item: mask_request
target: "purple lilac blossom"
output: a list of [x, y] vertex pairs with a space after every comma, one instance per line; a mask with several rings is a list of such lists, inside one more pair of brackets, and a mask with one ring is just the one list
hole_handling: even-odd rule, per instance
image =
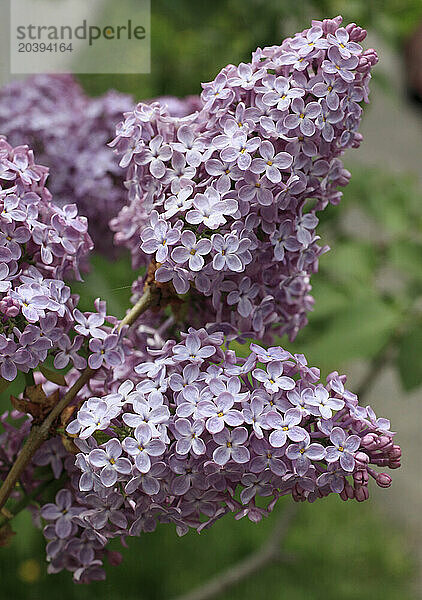
[[[318, 246], [316, 214], [330, 204], [338, 204], [342, 195], [338, 188], [347, 184], [350, 176], [338, 159], [346, 148], [359, 146], [362, 136], [357, 132], [362, 113], [361, 103], [367, 100], [372, 66], [378, 61], [374, 50], [363, 50], [361, 43], [367, 32], [353, 24], [341, 28], [341, 17], [328, 21], [313, 21], [310, 28], [276, 45], [253, 52], [251, 62], [224, 67], [213, 81], [205, 84], [195, 112], [174, 118], [163, 103], [140, 104], [125, 114], [112, 143], [127, 171], [128, 203], [111, 222], [116, 244], [130, 248], [134, 269], [152, 262], [156, 281], [174, 288], [173, 294], [188, 294], [186, 311], [173, 313], [181, 329], [191, 325], [213, 324], [234, 337], [240, 334], [271, 343], [275, 336], [287, 334], [292, 340], [307, 321], [306, 315], [312, 308], [310, 277], [317, 269], [319, 257], [329, 248]], [[233, 293], [247, 277], [253, 292], [241, 303]], [[135, 301], [143, 282], [136, 281], [133, 288]]]
[[[358, 502], [368, 498], [368, 481], [372, 477], [381, 488], [391, 485], [391, 478], [376, 467], [400, 467], [400, 448], [395, 444], [386, 419], [378, 419], [371, 408], [359, 408], [357, 397], [345, 388], [346, 377], [332, 372], [323, 384], [317, 368], [308, 366], [303, 355], [294, 355], [277, 346], [266, 350], [254, 343], [247, 358], [237, 357], [222, 333], [190, 329], [178, 344], [168, 342], [152, 353], [153, 361], [133, 365], [131, 379], [112, 383], [109, 393], [91, 398], [87, 389], [75, 420], [68, 425], [68, 431], [79, 436], [74, 439], [81, 452], [65, 464], [71, 478], [72, 507], [79, 511], [72, 519], [72, 532], [57, 552], [48, 549], [51, 568], [56, 571], [68, 568], [65, 558], [67, 546], [87, 538], [98, 541], [98, 546], [90, 556], [90, 562], [80, 566], [86, 569], [85, 582], [101, 573], [100, 567], [109, 539], [155, 530], [157, 523], [173, 523], [181, 536], [191, 528], [202, 530], [230, 511], [238, 518], [246, 516], [254, 522], [271, 512], [279, 496], [290, 495], [296, 501], [314, 501], [335, 492], [344, 500], [355, 498]], [[263, 372], [292, 380], [294, 387], [267, 389]], [[60, 511], [43, 510], [48, 517], [45, 532], [47, 539], [60, 538], [53, 528]], [[266, 498], [265, 508], [255, 503], [258, 497]], [[96, 415], [88, 425], [86, 414]], [[265, 370], [257, 368], [258, 363], [265, 364]], [[90, 430], [80, 428], [85, 422]], [[89, 565], [99, 570], [90, 572]]]

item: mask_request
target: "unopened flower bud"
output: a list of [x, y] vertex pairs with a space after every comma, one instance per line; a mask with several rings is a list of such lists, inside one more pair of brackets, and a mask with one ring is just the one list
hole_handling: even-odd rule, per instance
[[355, 494], [354, 493], [355, 498], [358, 502], [362, 502], [368, 499], [369, 497], [369, 492], [367, 487], [365, 486], [359, 486], [354, 490]]
[[376, 478], [376, 481], [377, 485], [383, 488], [387, 488], [391, 486], [392, 480], [392, 479], [388, 474], [384, 473], [379, 473]]

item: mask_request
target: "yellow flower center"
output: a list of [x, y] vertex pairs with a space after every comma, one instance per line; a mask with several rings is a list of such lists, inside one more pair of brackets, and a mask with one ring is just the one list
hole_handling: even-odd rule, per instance
[[266, 164], [270, 166], [274, 165], [272, 164], [274, 163], [270, 160], [268, 160]]
[[283, 428], [282, 426], [282, 431], [287, 431], [290, 429], [286, 426], [284, 426]]
[[195, 249], [191, 249], [190, 253], [191, 255], [195, 255], [196, 254], [196, 250]]
[[220, 418], [224, 416], [224, 413], [223, 412], [219, 412], [217, 416], [220, 417]]
[[338, 449], [341, 453], [342, 452], [344, 451], [344, 447], [340, 446], [339, 445]]

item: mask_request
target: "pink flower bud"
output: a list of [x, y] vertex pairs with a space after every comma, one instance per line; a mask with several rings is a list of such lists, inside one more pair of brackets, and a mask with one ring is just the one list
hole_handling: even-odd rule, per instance
[[359, 486], [359, 487], [355, 489], [355, 497], [358, 502], [362, 502], [368, 499], [369, 497], [369, 492], [367, 487], [365, 486]]
[[377, 435], [373, 433], [369, 433], [363, 437], [361, 442], [361, 446], [368, 450], [374, 450], [378, 448], [378, 437]]
[[368, 463], [369, 463], [369, 459], [368, 455], [363, 452], [360, 451], [355, 454], [355, 460], [357, 464], [358, 468], [365, 468]]
[[354, 23], [349, 23], [345, 28], [349, 35], [350, 40], [355, 42], [359, 42], [363, 41], [366, 37], [368, 32], [364, 29], [358, 26]]
[[369, 480], [368, 474], [366, 470], [359, 470], [353, 473], [353, 477], [355, 485], [360, 485], [358, 486], [366, 485], [368, 485], [367, 484]]
[[402, 454], [401, 449], [399, 445], [393, 445], [392, 449], [388, 454], [391, 459], [396, 459], [400, 458]]
[[377, 485], [383, 488], [387, 488], [391, 486], [392, 480], [392, 479], [388, 474], [384, 473], [379, 473], [376, 478], [376, 481]]

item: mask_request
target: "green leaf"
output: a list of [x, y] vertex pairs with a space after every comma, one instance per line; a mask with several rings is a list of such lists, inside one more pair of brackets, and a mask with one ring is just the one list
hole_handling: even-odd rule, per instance
[[325, 370], [337, 369], [350, 360], [358, 358], [372, 358], [388, 340], [401, 318], [400, 312], [376, 296], [364, 294], [356, 298], [350, 298], [348, 306], [316, 326], [311, 334], [309, 329], [292, 345], [287, 348], [291, 351], [303, 353], [311, 363], [319, 366]]
[[399, 344], [399, 350], [397, 360], [397, 364], [402, 384], [405, 390], [411, 390], [422, 384], [422, 367], [421, 363], [422, 351], [422, 325], [420, 324], [415, 326], [402, 337]]
[[422, 244], [412, 241], [404, 241], [392, 244], [389, 250], [389, 259], [392, 264], [403, 273], [418, 281], [422, 281]]
[[5, 379], [0, 377], [0, 393], [4, 392], [9, 386], [10, 386], [11, 382], [6, 380]]
[[52, 370], [42, 365], [38, 368], [47, 380], [61, 386], [66, 386], [67, 384], [64, 375], [58, 372]]
[[314, 276], [312, 282], [312, 295], [315, 299], [315, 305], [313, 310], [308, 317], [311, 322], [333, 316], [333, 314], [347, 307], [350, 301], [349, 295], [337, 285], [332, 282], [317, 276]]
[[336, 246], [332, 251], [322, 258], [320, 263], [321, 273], [326, 274], [329, 278], [338, 282], [351, 289], [355, 288], [357, 284], [366, 284], [370, 283], [373, 277], [377, 263], [377, 257], [374, 249], [372, 245], [363, 241], [349, 241], [336, 242]]

